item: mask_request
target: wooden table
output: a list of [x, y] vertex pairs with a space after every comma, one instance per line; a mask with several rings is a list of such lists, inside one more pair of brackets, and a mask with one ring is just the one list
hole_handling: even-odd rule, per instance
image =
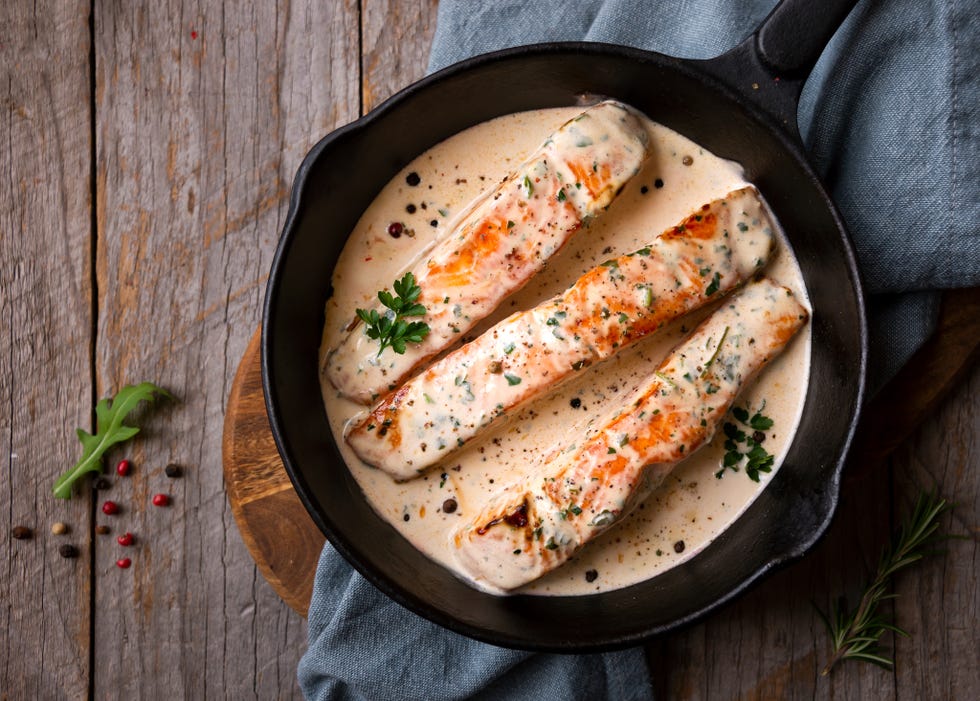
[[[0, 5], [0, 55], [5, 75], [0, 154], [0, 435], [4, 475], [0, 487], [0, 699], [159, 698], [266, 698], [298, 696], [295, 667], [305, 647], [305, 622], [278, 598], [256, 570], [238, 534], [225, 495], [220, 462], [222, 419], [235, 367], [259, 321], [262, 295], [294, 171], [308, 148], [329, 130], [355, 118], [422, 74], [435, 23], [436, 3], [393, 0], [295, 0], [289, 3], [11, 0]], [[974, 365], [918, 431], [879, 468], [871, 457], [844, 485], [840, 515], [817, 551], [706, 621], [649, 647], [657, 689], [678, 698], [978, 698], [977, 514], [980, 497], [980, 371]], [[890, 530], [919, 488], [935, 486], [959, 504], [943, 528], [968, 537], [897, 579], [898, 598], [888, 609], [913, 636], [897, 641], [895, 672], [849, 663], [826, 679], [819, 676], [828, 641], [809, 601], [824, 603], [841, 591], [854, 595]], [[145, 431], [128, 448], [111, 453], [109, 464], [127, 455], [136, 469], [96, 497], [87, 488], [67, 503], [50, 496], [51, 483], [78, 456], [74, 427], [92, 428], [94, 401], [126, 383], [152, 380], [174, 391], [180, 402], [143, 412]], [[123, 553], [114, 536], [128, 530], [137, 536], [128, 571], [113, 564]], [[106, 497], [122, 504], [122, 514], [108, 518], [97, 509]], [[14, 540], [9, 534], [18, 524], [34, 528], [33, 540]], [[169, 509], [148, 506], [157, 491], [173, 496]], [[186, 467], [178, 481], [162, 474], [169, 461]], [[77, 545], [77, 559], [60, 558], [58, 545]], [[50, 535], [55, 520], [70, 525], [69, 535]], [[95, 534], [96, 524], [110, 524], [112, 535]]]

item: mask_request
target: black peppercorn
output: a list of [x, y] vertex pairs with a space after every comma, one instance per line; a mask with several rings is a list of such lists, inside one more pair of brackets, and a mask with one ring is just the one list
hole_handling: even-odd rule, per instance
[[683, 540], [675, 542], [674, 547], [675, 552], [679, 554], [683, 552], [685, 548], [685, 544]]
[[94, 489], [102, 491], [108, 489], [113, 485], [110, 481], [105, 478], [98, 478], [93, 485]]
[[174, 463], [169, 463], [165, 468], [165, 475], [169, 478], [178, 478], [182, 476], [182, 468], [178, 465]]
[[570, 405], [573, 409], [577, 409], [580, 408], [582, 403], [580, 398], [576, 397], [575, 397], [570, 400]]
[[766, 437], [764, 433], [760, 431], [755, 431], [752, 437], [754, 441], [758, 444], [763, 443]]
[[17, 526], [12, 529], [12, 536], [14, 539], [23, 540], [29, 539], [32, 537], [33, 533], [31, 529], [27, 527], [23, 526]]
[[63, 558], [70, 559], [76, 558], [79, 554], [78, 550], [75, 546], [68, 544], [64, 544], [59, 547], [58, 552]]
[[406, 176], [406, 181], [409, 186], [415, 186], [420, 185], [421, 179], [417, 172], [413, 171]]
[[661, 178], [657, 178], [654, 183], [654, 187], [658, 189], [662, 188], [664, 186], [664, 182]]
[[644, 185], [640, 188], [641, 195], [642, 194], [647, 194], [649, 190], [648, 186]]
[[593, 569], [586, 571], [585, 576], [586, 581], [590, 583], [595, 581], [598, 577], [598, 573], [596, 569]]
[[443, 502], [442, 509], [444, 513], [451, 513], [455, 512], [458, 506], [457, 501], [453, 498], [448, 498]]
[[406, 207], [406, 212], [409, 214], [414, 214], [416, 211], [416, 207], [415, 205], [410, 203]]

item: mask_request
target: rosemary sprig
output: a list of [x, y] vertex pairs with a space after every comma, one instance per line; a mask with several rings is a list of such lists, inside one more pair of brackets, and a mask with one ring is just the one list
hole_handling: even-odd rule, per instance
[[826, 676], [836, 664], [846, 659], [863, 660], [890, 669], [895, 664], [879, 646], [882, 635], [889, 630], [908, 638], [908, 633], [883, 618], [878, 611], [880, 604], [897, 596], [888, 592], [889, 579], [898, 571], [916, 562], [929, 552], [928, 548], [933, 543], [940, 515], [951, 507], [937, 493], [924, 493], [920, 495], [912, 512], [902, 524], [892, 542], [882, 553], [875, 576], [867, 586], [856, 609], [848, 613], [843, 600], [831, 608], [829, 616], [816, 609], [831, 636], [833, 653], [821, 674]]
[[405, 321], [405, 317], [424, 316], [426, 312], [425, 307], [417, 301], [422, 292], [411, 272], [407, 272], [400, 280], [395, 280], [393, 287], [397, 297], [386, 290], [378, 291], [378, 300], [390, 310], [380, 315], [377, 309], [366, 310], [360, 308], [356, 309], [357, 316], [366, 324], [365, 333], [369, 338], [379, 340], [380, 346], [377, 354], [379, 357], [385, 348], [390, 347], [398, 354], [404, 354], [407, 342], [421, 343], [430, 332], [429, 326], [422, 321], [410, 322]]

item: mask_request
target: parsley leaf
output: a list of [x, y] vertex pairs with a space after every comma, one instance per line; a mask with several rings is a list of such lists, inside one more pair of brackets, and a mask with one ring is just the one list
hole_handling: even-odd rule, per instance
[[430, 332], [429, 326], [422, 321], [406, 322], [404, 317], [425, 316], [426, 308], [417, 301], [421, 294], [421, 290], [411, 272], [407, 272], [400, 280], [395, 280], [393, 287], [397, 297], [387, 290], [378, 291], [378, 300], [390, 310], [380, 315], [377, 309], [366, 310], [360, 308], [356, 309], [356, 315], [366, 324], [365, 333], [369, 338], [380, 341], [378, 356], [389, 346], [398, 354], [405, 354], [407, 343], [421, 343]]
[[745, 460], [745, 473], [754, 482], [760, 482], [760, 473], [771, 473], [775, 458], [761, 445], [766, 436], [756, 435], [772, 427], [774, 423], [772, 419], [762, 414], [765, 404], [753, 415], [746, 409], [738, 407], [733, 408], [731, 413], [737, 421], [753, 430], [756, 434], [750, 435], [731, 422], [726, 422], [723, 426], [723, 432], [727, 440], [724, 443], [725, 454], [720, 469], [714, 474], [719, 480], [727, 470], [738, 471], [740, 463]]
[[155, 393], [172, 399], [171, 395], [165, 390], [149, 382], [144, 382], [137, 385], [126, 385], [111, 399], [103, 398], [96, 405], [97, 430], [95, 436], [81, 429], [76, 429], [77, 436], [83, 447], [82, 455], [76, 464], [57, 479], [52, 490], [55, 498], [70, 499], [73, 484], [87, 472], [102, 472], [102, 456], [112, 446], [130, 439], [139, 432], [139, 428], [122, 424], [126, 417], [141, 401], [153, 401]]

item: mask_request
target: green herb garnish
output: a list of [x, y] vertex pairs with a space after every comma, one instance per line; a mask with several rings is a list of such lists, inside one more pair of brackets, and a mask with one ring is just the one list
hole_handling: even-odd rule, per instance
[[849, 612], [843, 600], [831, 607], [829, 616], [816, 609], [832, 638], [832, 656], [821, 673], [826, 676], [838, 662], [849, 659], [865, 661], [886, 668], [894, 667], [894, 663], [879, 646], [882, 635], [889, 630], [908, 638], [907, 632], [886, 621], [878, 611], [880, 604], [896, 597], [888, 592], [888, 582], [896, 572], [916, 562], [929, 553], [935, 541], [939, 515], [952, 507], [935, 493], [921, 493], [912, 512], [903, 522], [898, 532], [882, 554], [874, 577], [867, 586], [856, 609]]
[[720, 284], [720, 275], [717, 271], [713, 277], [710, 283], [705, 291], [706, 296], [711, 296], [718, 292]]
[[425, 307], [417, 301], [422, 292], [411, 272], [407, 272], [401, 279], [394, 282], [393, 287], [397, 297], [386, 290], [378, 291], [378, 300], [390, 310], [380, 315], [377, 309], [366, 310], [358, 308], [355, 313], [366, 324], [365, 333], [370, 339], [379, 340], [380, 344], [377, 355], [380, 356], [385, 348], [390, 347], [398, 354], [404, 354], [408, 342], [421, 343], [430, 332], [429, 326], [422, 321], [410, 322], [405, 321], [405, 317], [424, 316], [426, 312]]
[[505, 373], [505, 377], [507, 381], [510, 386], [515, 386], [521, 384], [522, 380], [519, 376], [514, 375]]
[[715, 474], [716, 478], [721, 479], [727, 469], [738, 472], [740, 463], [746, 459], [745, 470], [748, 477], [756, 482], [760, 482], [760, 473], [770, 473], [774, 464], [774, 456], [768, 453], [761, 443], [766, 437], [757, 435], [773, 426], [773, 420], [761, 413], [764, 408], [764, 403], [762, 408], [753, 415], [746, 409], [738, 407], [733, 408], [732, 415], [742, 424], [752, 429], [755, 433], [749, 434], [742, 430], [735, 424], [727, 422], [722, 426], [726, 439], [724, 446], [726, 452], [723, 459], [722, 466]]
[[567, 198], [563, 188], [559, 190], [557, 196], [557, 201], [562, 202], [566, 201]]
[[524, 188], [527, 198], [530, 199], [533, 194], [534, 189], [533, 184], [529, 177], [525, 175], [522, 182], [522, 187]]
[[96, 404], [96, 434], [92, 435], [81, 429], [76, 429], [77, 436], [83, 447], [82, 456], [72, 468], [61, 475], [55, 483], [52, 491], [57, 498], [70, 499], [73, 484], [87, 472], [102, 472], [102, 456], [112, 446], [130, 439], [140, 431], [139, 427], [127, 426], [122, 423], [129, 413], [142, 401], [152, 401], [157, 393], [167, 398], [173, 398], [167, 391], [149, 382], [144, 382], [137, 385], [126, 385], [112, 399], [104, 398]]

